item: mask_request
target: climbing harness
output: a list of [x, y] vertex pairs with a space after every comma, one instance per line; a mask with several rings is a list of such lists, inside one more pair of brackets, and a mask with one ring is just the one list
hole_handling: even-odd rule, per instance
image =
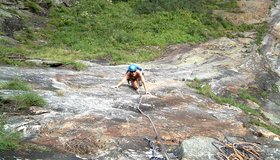
[[[152, 149], [153, 158], [152, 156], [151, 160], [169, 160], [169, 158], [167, 154], [166, 149], [161, 139], [160, 135], [155, 126], [151, 118], [140, 109], [140, 106], [142, 102], [142, 96], [139, 92], [140, 97], [139, 104], [138, 102], [137, 108], [140, 113], [149, 119], [150, 123], [151, 123], [153, 128], [156, 135], [157, 140], [160, 142], [160, 149], [164, 155], [165, 156], [164, 158], [156, 157], [155, 154], [157, 150], [157, 148], [156, 148], [154, 143], [150, 140], [146, 138], [146, 139], [148, 142], [150, 146], [153, 150]], [[159, 148], [158, 149], [159, 151]]]
[[234, 143], [228, 142], [224, 143], [214, 142], [216, 143], [212, 143], [219, 151], [218, 155], [217, 153], [217, 158], [220, 160], [261, 160], [261, 153], [260, 155], [261, 150], [259, 146], [257, 144], [248, 142], [240, 142]]

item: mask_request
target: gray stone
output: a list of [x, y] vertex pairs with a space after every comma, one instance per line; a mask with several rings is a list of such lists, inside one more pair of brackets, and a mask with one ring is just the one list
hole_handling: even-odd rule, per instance
[[218, 141], [214, 139], [209, 137], [193, 137], [189, 139], [183, 141], [181, 145], [181, 152], [180, 159], [185, 160], [216, 160], [215, 156], [218, 152], [218, 149], [211, 143], [216, 142]]
[[13, 17], [13, 14], [5, 10], [0, 8], [0, 16], [1, 18], [6, 17], [11, 17], [9, 18]]
[[60, 5], [64, 5], [68, 7], [72, 5], [72, 4], [76, 2], [76, 0], [52, 0], [53, 3], [58, 6]]
[[280, 125], [280, 109], [279, 104], [274, 103], [273, 101], [267, 100], [266, 103], [263, 108], [265, 112], [264, 113], [266, 117], [270, 119], [270, 121], [274, 124], [276, 124]]
[[18, 41], [10, 37], [6, 36], [0, 36], [0, 43], [8, 46], [10, 45], [14, 45], [18, 44]]
[[23, 29], [24, 23], [23, 25], [23, 20], [21, 18], [17, 17], [6, 17], [3, 22], [3, 30], [6, 34], [8, 36], [13, 37], [15, 31], [19, 31]]
[[37, 65], [42, 65], [43, 63], [43, 61], [39, 59], [26, 59], [28, 60], [24, 60], [29, 63], [33, 63]]
[[42, 63], [43, 65], [47, 65], [51, 67], [57, 67], [62, 65], [62, 63], [57, 61], [53, 61], [43, 60]]

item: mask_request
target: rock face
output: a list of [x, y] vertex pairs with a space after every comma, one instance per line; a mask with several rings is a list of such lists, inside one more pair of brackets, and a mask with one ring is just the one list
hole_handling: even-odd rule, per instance
[[215, 14], [221, 15], [230, 21], [236, 24], [253, 24], [262, 23], [266, 21], [267, 21], [267, 17], [268, 11], [270, 7], [273, 2], [270, 0], [238, 0], [237, 3], [239, 10], [233, 11], [214, 11]]
[[217, 142], [215, 139], [207, 137], [193, 137], [189, 139], [182, 142], [182, 153], [184, 153], [185, 154], [181, 155], [180, 159], [185, 160], [190, 160], [188, 159], [197, 160], [214, 160], [216, 159], [215, 156], [216, 155], [218, 151], [212, 143]]
[[[140, 64], [144, 69], [148, 87], [152, 95], [141, 95], [145, 92], [140, 88], [138, 93], [125, 83], [118, 89], [114, 88], [126, 71], [127, 65], [112, 66], [86, 62], [88, 68], [83, 71], [74, 71], [62, 69], [44, 68], [24, 68], [0, 66], [0, 81], [7, 81], [16, 77], [30, 82], [37, 93], [44, 97], [49, 104], [44, 108], [31, 107], [31, 115], [10, 116], [4, 129], [22, 131], [24, 139], [35, 143], [53, 147], [69, 153], [73, 153], [85, 159], [130, 159], [145, 160], [154, 156], [163, 157], [163, 152], [155, 154], [144, 139], [149, 138], [155, 142], [156, 134], [152, 125], [148, 118], [140, 113], [138, 108], [151, 118], [166, 150], [168, 156], [176, 156], [180, 159], [212, 159], [216, 151], [210, 143], [223, 140], [227, 137], [242, 137], [246, 141], [259, 143], [264, 152], [263, 159], [279, 159], [279, 136], [258, 128], [245, 126], [247, 116], [240, 108], [226, 104], [217, 104], [211, 99], [197, 93], [186, 85], [186, 81], [192, 80], [196, 78], [209, 83], [215, 94], [224, 95], [229, 92], [236, 93], [240, 88], [257, 87], [265, 87], [272, 90], [272, 84], [278, 81], [277, 68], [278, 63], [276, 60], [279, 43], [272, 33], [264, 40], [262, 49], [264, 56], [258, 53], [258, 46], [254, 45], [255, 33], [247, 32], [242, 37], [231, 39], [225, 37], [207, 42], [193, 47], [187, 44], [172, 46], [168, 47], [168, 55], [156, 61]], [[279, 121], [274, 117], [279, 117], [279, 103], [270, 99], [261, 106], [248, 102], [252, 108], [261, 108], [268, 115], [272, 114], [275, 120], [272, 124], [279, 127]], [[0, 89], [0, 95], [9, 95], [15, 93]], [[280, 94], [276, 93], [269, 96], [276, 97]], [[201, 148], [205, 152], [197, 152]], [[280, 8], [278, 2], [276, 8]], [[159, 147], [158, 143], [154, 143]]]
[[[84, 71], [77, 71], [50, 69], [32, 69], [1, 66], [0, 71], [0, 78], [7, 80], [16, 77], [23, 79], [32, 83], [37, 92], [47, 100], [48, 106], [41, 111], [37, 109], [32, 115], [11, 117], [5, 127], [6, 129], [22, 131], [23, 136], [38, 144], [53, 146], [70, 153], [74, 153], [88, 159], [134, 159], [147, 159], [152, 157], [152, 152], [144, 138], [155, 140], [156, 135], [149, 119], [140, 113], [137, 106], [146, 114], [150, 116], [169, 154], [175, 149], [178, 149], [181, 142], [188, 144], [185, 140], [194, 136], [209, 137], [221, 140], [228, 136], [244, 137], [245, 140], [259, 143], [274, 151], [280, 145], [270, 145], [278, 135], [268, 137], [263, 141], [255, 135], [256, 130], [244, 127], [243, 121], [246, 116], [241, 110], [233, 106], [216, 104], [213, 100], [198, 94], [186, 85], [186, 81], [196, 78], [209, 82], [216, 93], [222, 94], [228, 91], [235, 92], [241, 87], [257, 84], [255, 78], [258, 73], [266, 72], [262, 67], [262, 57], [256, 52], [256, 48], [253, 44], [254, 33], [244, 33], [244, 38], [229, 39], [225, 38], [210, 41], [192, 48], [187, 45], [170, 47], [170, 54], [159, 60], [152, 62], [140, 64], [144, 69], [148, 87], [152, 95], [143, 95], [143, 87], [139, 91], [140, 95], [133, 90], [129, 85], [125, 84], [118, 89], [113, 88], [126, 72], [127, 65], [113, 66], [107, 66], [91, 63], [86, 63], [90, 66]], [[211, 146], [210, 140], [201, 141], [200, 146]], [[186, 158], [190, 155], [186, 152], [182, 156]], [[277, 152], [273, 152], [270, 156], [274, 157]]]
[[67, 7], [72, 5], [76, 0], [52, 0], [52, 2], [56, 5], [63, 5], [67, 6]]
[[[47, 16], [49, 11], [48, 11], [52, 5], [58, 6], [62, 5], [70, 7], [73, 3], [74, 5], [75, 0], [54, 0], [50, 1], [38, 0], [30, 2], [23, 1], [19, 0], [1, 0], [0, 3], [0, 32], [6, 33], [3, 35], [10, 37], [14, 37], [14, 33], [22, 30], [25, 28], [30, 28], [43, 27], [47, 21], [45, 17]], [[24, 22], [23, 18], [24, 19], [30, 23], [24, 23]]]
[[279, 44], [280, 40], [279, 41], [280, 31], [280, 18], [279, 3], [280, 2], [276, 3], [276, 7], [271, 10], [271, 14], [269, 22], [270, 26], [271, 26], [269, 31], [268, 33], [263, 40], [261, 48], [261, 52], [263, 55], [264, 53], [267, 58], [268, 64], [271, 66], [269, 66], [272, 70], [274, 72], [278, 74], [279, 77], [280, 75], [280, 69], [279, 58], [278, 58], [280, 54]]
[[8, 35], [6, 36], [13, 37], [13, 33], [16, 31], [19, 31], [23, 29], [23, 23], [22, 19], [17, 17], [13, 17], [9, 18], [8, 17], [4, 19], [3, 26], [3, 28], [4, 32]]
[[[270, 73], [275, 75], [273, 77], [280, 77], [280, 62], [279, 58], [280, 54], [280, 42], [279, 37], [280, 29], [279, 31], [280, 13], [280, 2], [278, 1], [275, 5], [275, 7], [271, 9], [270, 17], [269, 22], [270, 27], [269, 31], [264, 38], [260, 47], [260, 53], [264, 55], [265, 59], [264, 58], [265, 64], [265, 68], [270, 71]], [[280, 100], [279, 102], [280, 97], [279, 93], [275, 93], [277, 94], [272, 94], [269, 96], [265, 106], [265, 114], [275, 123], [279, 125], [279, 120], [280, 122], [278, 114], [280, 113], [279, 104], [280, 106]], [[271, 90], [275, 89], [279, 91], [280, 87], [280, 82], [279, 78], [278, 79], [274, 79], [276, 85], [272, 86], [268, 86], [267, 88]], [[261, 79], [266, 79], [267, 82], [270, 78], [265, 77], [267, 78], [263, 78]]]

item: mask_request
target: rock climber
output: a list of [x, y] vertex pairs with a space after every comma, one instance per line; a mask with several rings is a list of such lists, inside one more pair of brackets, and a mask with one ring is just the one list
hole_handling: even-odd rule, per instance
[[148, 92], [146, 84], [144, 77], [144, 75], [142, 71], [142, 68], [134, 64], [132, 64], [128, 66], [128, 69], [122, 80], [115, 86], [115, 88], [119, 88], [119, 86], [123, 84], [126, 81], [131, 82], [132, 87], [137, 91], [137, 89], [140, 87], [138, 86], [142, 86], [142, 82], [145, 90], [145, 94], [148, 94]]

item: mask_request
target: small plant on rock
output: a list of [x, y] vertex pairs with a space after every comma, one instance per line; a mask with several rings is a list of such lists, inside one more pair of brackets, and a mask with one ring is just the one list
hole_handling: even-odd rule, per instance
[[13, 80], [5, 83], [0, 84], [0, 89], [3, 89], [16, 90], [31, 91], [31, 86], [27, 83], [23, 81], [16, 79]]

